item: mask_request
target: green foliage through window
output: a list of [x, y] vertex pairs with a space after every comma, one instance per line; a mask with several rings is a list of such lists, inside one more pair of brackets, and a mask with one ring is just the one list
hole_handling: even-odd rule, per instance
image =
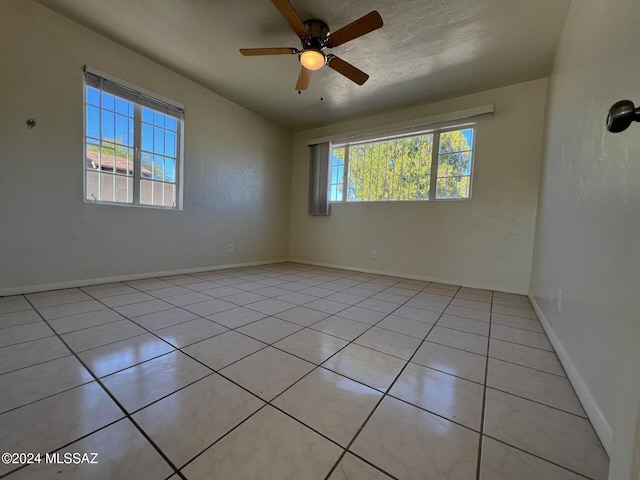
[[436, 199], [457, 199], [470, 197], [473, 152], [474, 128], [469, 127], [462, 129], [439, 131], [368, 142], [333, 146], [330, 164], [329, 197], [332, 202], [389, 201], [410, 201]]

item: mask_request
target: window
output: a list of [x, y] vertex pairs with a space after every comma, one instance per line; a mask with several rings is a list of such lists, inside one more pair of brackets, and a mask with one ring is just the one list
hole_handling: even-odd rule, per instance
[[331, 202], [390, 201], [402, 201], [460, 199], [470, 198], [473, 159], [474, 127], [466, 127], [413, 134], [363, 142], [332, 145], [329, 175], [329, 196]]
[[125, 85], [113, 81], [95, 73], [86, 71], [85, 79], [85, 199], [91, 202], [174, 208], [180, 208], [181, 149], [181, 137], [183, 125], [183, 109]]

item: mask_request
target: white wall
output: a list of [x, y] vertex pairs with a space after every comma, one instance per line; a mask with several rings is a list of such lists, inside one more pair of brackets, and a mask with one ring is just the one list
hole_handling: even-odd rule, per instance
[[[546, 88], [546, 80], [542, 79], [431, 104], [323, 128], [305, 131], [295, 135], [291, 217], [290, 257], [294, 260], [406, 275], [464, 285], [521, 293], [528, 291], [537, 199]], [[472, 200], [466, 201], [349, 203], [332, 204], [330, 217], [311, 217], [307, 213], [309, 151], [306, 143], [309, 139], [341, 134], [366, 128], [381, 127], [398, 122], [486, 105], [495, 103], [495, 114], [477, 117], [476, 144]], [[378, 249], [378, 260], [371, 259], [371, 249]]]
[[[640, 396], [640, 252], [640, 124], [633, 125], [624, 133], [612, 134], [605, 131], [605, 117], [610, 104], [625, 98], [640, 103], [640, 70], [637, 27], [640, 23], [640, 3], [626, 0], [586, 0], [573, 3], [559, 46], [549, 88], [545, 146], [532, 273], [531, 294], [574, 384], [611, 458], [610, 480], [630, 480], [639, 418]], [[558, 288], [563, 291], [562, 312], [556, 306]]]
[[[0, 294], [37, 289], [46, 284], [81, 283], [90, 279], [282, 259], [288, 256], [291, 145], [292, 133], [29, 0], [3, 0], [0, 18], [0, 87], [2, 101], [0, 120]], [[173, 211], [87, 204], [83, 202], [83, 65], [89, 65], [186, 105], [185, 148], [184, 211]], [[38, 126], [30, 131], [25, 125], [26, 118], [35, 117]], [[227, 255], [227, 243], [235, 242], [236, 254]]]

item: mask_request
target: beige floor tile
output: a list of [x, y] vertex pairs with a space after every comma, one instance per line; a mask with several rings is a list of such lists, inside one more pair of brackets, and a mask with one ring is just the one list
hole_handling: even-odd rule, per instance
[[483, 386], [467, 380], [419, 365], [410, 363], [405, 369], [391, 389], [389, 394], [436, 414], [480, 432], [481, 418], [484, 390]]
[[546, 351], [509, 342], [506, 342], [492, 338], [490, 341], [489, 356], [495, 358], [527, 367], [562, 376], [566, 376], [563, 368], [554, 352]]
[[578, 415], [587, 417], [569, 381], [566, 377], [551, 374], [492, 358], [489, 358], [487, 378], [487, 385], [497, 389], [535, 401]]
[[410, 319], [427, 323], [432, 324], [436, 323], [436, 322], [440, 316], [440, 312], [438, 312], [431, 310], [404, 305], [393, 312], [394, 315]]
[[267, 346], [266, 344], [232, 330], [210, 338], [193, 344], [185, 348], [183, 351], [213, 369], [218, 370], [243, 358]]
[[312, 325], [310, 328], [350, 341], [356, 338], [370, 328], [372, 327], [367, 324], [350, 320], [336, 316], [331, 316]]
[[21, 325], [17, 325], [5, 328], [0, 331], [0, 348], [31, 341], [55, 335], [55, 334], [45, 322], [36, 322]]
[[347, 446], [377, 404], [382, 394], [376, 390], [364, 386], [323, 368], [317, 368], [273, 401], [272, 404], [288, 413], [297, 419], [343, 446]]
[[589, 421], [584, 418], [489, 388], [487, 390], [484, 434], [536, 455], [595, 480], [605, 480], [608, 475], [608, 458]]
[[219, 375], [213, 374], [137, 412], [133, 418], [178, 468], [206, 449], [233, 428], [265, 404], [262, 401]]
[[378, 323], [378, 322], [388, 315], [385, 313], [376, 311], [357, 306], [353, 306], [337, 313], [337, 316], [364, 323], [371, 325]]
[[202, 378], [212, 373], [211, 370], [180, 352], [175, 351], [113, 374], [102, 379], [104, 385], [124, 407], [129, 413], [133, 412]]
[[377, 327], [382, 328], [418, 338], [419, 339], [423, 340], [434, 325], [393, 315], [389, 315], [380, 322], [376, 324]]
[[74, 356], [67, 356], [61, 358], [0, 375], [0, 413], [19, 407], [92, 381], [93, 377]]
[[480, 480], [584, 480], [584, 477], [534, 456], [488, 437], [483, 438]]
[[70, 351], [58, 337], [52, 336], [28, 342], [0, 348], [0, 374], [70, 355]]
[[529, 319], [496, 313], [492, 313], [492, 325], [501, 325], [541, 333], [545, 333], [540, 323], [537, 319]]
[[488, 336], [490, 326], [488, 322], [481, 321], [445, 314], [441, 316], [436, 325], [440, 327], [444, 327], [484, 336]]
[[361, 336], [354, 340], [355, 343], [407, 360], [409, 360], [421, 344], [421, 340], [414, 337], [376, 327], [372, 327], [361, 335]]
[[479, 383], [484, 384], [486, 361], [487, 357], [462, 350], [429, 342], [424, 342], [412, 359], [412, 362]]
[[493, 325], [491, 329], [491, 337], [501, 340], [550, 351], [555, 351], [547, 337], [544, 333], [533, 332], [511, 327], [499, 325]]
[[488, 338], [483, 336], [452, 329], [440, 327], [436, 325], [431, 331], [427, 337], [427, 341], [465, 350], [476, 354], [487, 355]]
[[336, 467], [328, 480], [389, 480], [392, 478], [358, 458], [351, 453], [347, 453]]
[[111, 343], [142, 334], [147, 333], [144, 329], [127, 319], [119, 321], [113, 322], [89, 328], [75, 331], [62, 335], [63, 340], [75, 351], [79, 352]]
[[41, 322], [42, 319], [35, 310], [31, 309], [29, 310], [25, 310], [9, 313], [0, 314], [0, 329], [4, 328], [32, 323]]
[[378, 390], [382, 391], [386, 391], [406, 363], [406, 361], [401, 359], [369, 348], [354, 344], [350, 344], [328, 360], [322, 364], [327, 368]]
[[77, 330], [79, 330], [117, 321], [125, 320], [124, 317], [113, 310], [109, 309], [96, 310], [98, 311], [79, 314], [66, 317], [62, 317], [57, 319], [49, 320], [49, 323], [54, 330], [59, 334], [68, 333]]
[[209, 320], [202, 318], [197, 318], [193, 320], [154, 331], [154, 334], [165, 340], [177, 348], [183, 348], [190, 345], [226, 332], [228, 329]]
[[267, 405], [257, 413], [187, 466], [183, 471], [186, 477], [190, 480], [257, 478], [264, 480], [323, 480], [343, 451], [338, 446], [272, 407]]
[[81, 359], [96, 376], [102, 377], [124, 369], [172, 351], [174, 348], [164, 341], [149, 333], [140, 335], [82, 352], [78, 354]]
[[475, 477], [479, 437], [477, 433], [411, 405], [391, 397], [386, 397], [374, 413], [352, 446], [351, 451], [396, 477], [409, 480], [438, 479], [471, 479]]
[[[0, 415], [0, 431], [12, 433], [0, 436], [0, 451], [5, 452], [49, 452], [55, 450], [115, 421], [125, 416], [113, 401], [97, 383], [92, 382]], [[14, 469], [12, 465], [0, 464], [0, 476]]]
[[238, 328], [237, 331], [244, 334], [261, 341], [270, 344], [275, 342], [302, 329], [303, 327], [294, 323], [283, 320], [273, 317], [268, 317]]
[[268, 402], [313, 369], [316, 365], [271, 347], [267, 347], [221, 370], [221, 374]]
[[320, 364], [349, 343], [340, 338], [307, 328], [305, 328], [275, 343], [273, 346], [316, 364]]
[[[31, 465], [11, 476], [11, 480], [48, 480], [54, 478], [77, 479], [108, 480], [124, 478], [151, 479], [163, 479], [171, 474], [173, 470], [133, 424], [127, 419], [123, 419], [58, 451], [62, 463], [43, 463]], [[77, 453], [85, 453], [90, 454], [87, 458], [98, 463], [64, 464], [65, 455], [72, 455]], [[97, 453], [96, 458], [91, 455]]]

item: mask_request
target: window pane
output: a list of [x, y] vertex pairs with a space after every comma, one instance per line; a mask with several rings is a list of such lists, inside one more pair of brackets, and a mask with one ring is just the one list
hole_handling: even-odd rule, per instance
[[133, 203], [133, 177], [116, 176], [116, 196], [115, 201], [122, 203]]
[[110, 202], [114, 201], [115, 185], [115, 175], [102, 173], [100, 176], [100, 195], [99, 200], [104, 201]]
[[115, 102], [115, 110], [116, 112], [124, 115], [128, 115], [130, 102], [127, 101], [123, 99], [116, 97]]
[[176, 134], [172, 132], [165, 132], [165, 154], [168, 156], [175, 157], [177, 156], [176, 147]]
[[142, 126], [142, 131], [141, 133], [142, 137], [141, 142], [142, 140], [142, 150], [149, 152], [153, 152], [153, 126], [143, 123]]
[[153, 171], [153, 176], [154, 180], [164, 180], [164, 159], [162, 156], [156, 155], [154, 156]]
[[470, 176], [463, 176], [461, 177], [454, 177], [442, 178], [437, 180], [436, 199], [446, 199], [469, 198], [469, 194]]
[[140, 203], [146, 205], [152, 205], [152, 199], [153, 193], [152, 186], [153, 182], [146, 180], [141, 180], [140, 185]]
[[87, 103], [92, 105], [99, 106], [100, 104], [100, 93], [98, 89], [91, 87], [87, 87], [86, 90], [86, 99]]
[[98, 108], [91, 106], [87, 106], [86, 111], [86, 135], [95, 138], [99, 138], [100, 134], [100, 112]]
[[103, 109], [107, 109], [113, 111], [115, 110], [115, 98], [114, 96], [104, 92], [102, 92], [102, 105], [101, 105]]
[[169, 159], [165, 159], [165, 181], [171, 182], [175, 182], [175, 174], [176, 164], [175, 160]]
[[146, 123], [153, 124], [153, 110], [150, 109], [145, 107], [142, 107], [142, 121]]
[[102, 129], [101, 133], [103, 139], [113, 141], [115, 138], [115, 130], [114, 125], [115, 121], [114, 114], [108, 111], [102, 110]]
[[165, 119], [165, 128], [172, 131], [177, 131], [177, 121], [174, 117], [166, 116]]
[[439, 155], [438, 173], [438, 177], [445, 177], [466, 175], [470, 175], [471, 171], [471, 152], [459, 152], [457, 153]]
[[174, 184], [164, 184], [164, 206], [168, 206], [175, 207], [176, 203], [175, 199], [176, 187]]
[[86, 199], [92, 201], [99, 201], [99, 175], [98, 171], [86, 170]]
[[168, 184], [161, 182], [157, 182], [145, 180], [141, 180], [141, 196], [140, 200], [141, 204], [157, 206], [167, 206], [171, 207], [175, 205], [175, 198], [176, 192], [174, 184]]
[[141, 158], [141, 178], [151, 178], [153, 170], [153, 155], [148, 153], [142, 153]]
[[115, 167], [115, 149], [113, 148], [102, 146], [100, 149], [100, 154], [99, 158], [100, 170], [104, 172], [113, 172]]
[[158, 112], [154, 112], [154, 123], [155, 125], [160, 127], [164, 127], [164, 123], [165, 115], [162, 114]]
[[156, 127], [154, 129], [154, 153], [164, 154], [165, 150], [164, 149], [164, 130], [160, 128]]
[[122, 145], [129, 145], [129, 119], [125, 116], [120, 115], [116, 115], [116, 127], [115, 136], [116, 142]]

